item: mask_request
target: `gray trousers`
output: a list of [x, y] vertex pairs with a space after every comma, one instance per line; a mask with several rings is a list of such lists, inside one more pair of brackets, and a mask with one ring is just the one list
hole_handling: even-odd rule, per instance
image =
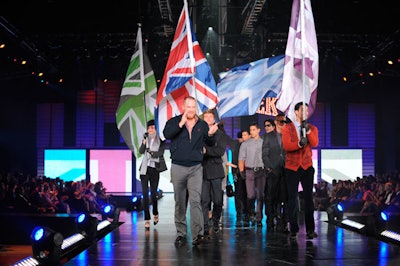
[[175, 209], [175, 217], [174, 215], [175, 224], [178, 236], [186, 236], [187, 232], [187, 225], [186, 218], [187, 204], [189, 204], [190, 212], [190, 226], [192, 238], [196, 237], [204, 234], [204, 223], [201, 205], [201, 196], [203, 177], [203, 169], [201, 164], [189, 167], [172, 164], [171, 167], [171, 180], [174, 189]]

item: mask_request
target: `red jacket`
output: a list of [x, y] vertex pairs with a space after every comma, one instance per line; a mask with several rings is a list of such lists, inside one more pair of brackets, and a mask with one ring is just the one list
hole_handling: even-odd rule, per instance
[[282, 139], [283, 147], [286, 152], [286, 158], [285, 167], [290, 170], [297, 171], [301, 166], [304, 170], [312, 166], [312, 147], [316, 147], [318, 144], [318, 128], [313, 125], [309, 124], [310, 130], [307, 134], [308, 143], [302, 148], [300, 148], [299, 144], [299, 138], [297, 134], [296, 128], [294, 123], [292, 122], [283, 127], [282, 132]]

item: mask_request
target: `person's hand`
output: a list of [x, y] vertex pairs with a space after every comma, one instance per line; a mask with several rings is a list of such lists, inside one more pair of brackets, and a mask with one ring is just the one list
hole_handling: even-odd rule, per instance
[[299, 142], [299, 146], [302, 147], [303, 147], [308, 143], [308, 139], [305, 137], [301, 137]]
[[310, 129], [310, 128], [306, 120], [303, 120], [301, 123], [301, 128], [303, 129], [304, 127], [306, 134]]
[[179, 126], [182, 128], [185, 124], [187, 120], [187, 112], [185, 111], [182, 116], [180, 123], [179, 121]]
[[218, 129], [218, 123], [215, 123], [215, 124], [209, 127], [208, 135], [210, 136], [215, 134], [215, 133]]

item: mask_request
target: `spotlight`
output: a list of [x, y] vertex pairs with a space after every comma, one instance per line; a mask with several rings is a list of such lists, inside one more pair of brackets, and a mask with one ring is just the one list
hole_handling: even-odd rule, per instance
[[380, 233], [386, 229], [387, 225], [387, 221], [389, 217], [388, 213], [384, 212], [377, 212], [367, 217], [366, 226], [366, 231], [365, 233], [370, 236], [376, 236], [380, 235]]
[[340, 222], [342, 219], [343, 221], [343, 216], [344, 206], [339, 203], [335, 203], [327, 208], [328, 219], [330, 223]]
[[143, 210], [142, 199], [142, 197], [140, 196], [133, 196], [129, 205], [127, 209], [127, 211], [139, 211]]
[[163, 191], [160, 189], [157, 190], [157, 196], [156, 194], [157, 199], [159, 199], [163, 197]]
[[49, 228], [45, 227], [38, 226], [33, 229], [31, 234], [31, 238], [32, 246], [33, 257], [39, 261], [43, 265], [60, 265], [61, 246], [64, 239], [61, 233], [55, 231]]
[[108, 218], [112, 219], [112, 223], [114, 224], [118, 224], [120, 213], [120, 209], [116, 207], [112, 204], [108, 204], [104, 206], [102, 210], [102, 219], [105, 220]]
[[75, 221], [78, 232], [82, 234], [85, 238], [88, 243], [89, 243], [93, 242], [96, 238], [97, 232], [97, 226], [99, 222], [97, 218], [90, 215], [86, 213], [82, 213], [77, 216]]

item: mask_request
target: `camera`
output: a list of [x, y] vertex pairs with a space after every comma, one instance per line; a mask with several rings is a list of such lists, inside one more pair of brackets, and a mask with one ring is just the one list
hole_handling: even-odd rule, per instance
[[146, 134], [145, 132], [143, 136], [145, 140], [148, 136], [149, 134], [147, 131]]

